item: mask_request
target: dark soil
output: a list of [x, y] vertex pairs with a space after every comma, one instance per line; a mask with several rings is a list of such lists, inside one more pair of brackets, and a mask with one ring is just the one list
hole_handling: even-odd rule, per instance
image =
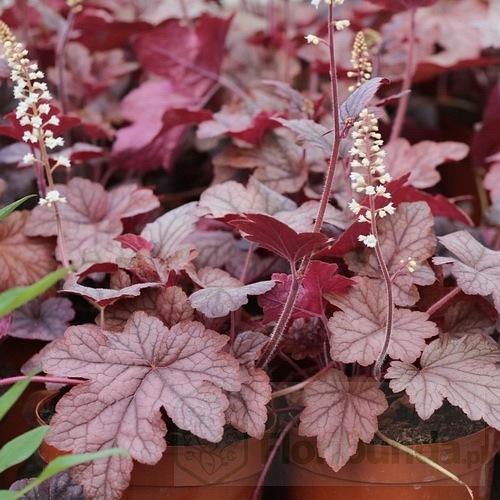
[[[407, 445], [421, 444], [450, 441], [476, 432], [486, 427], [483, 421], [471, 421], [461, 409], [446, 402], [427, 420], [422, 420], [417, 414], [414, 407], [402, 398], [392, 403], [388, 409], [379, 419], [379, 429], [381, 433], [398, 442]], [[376, 444], [386, 444], [376, 436], [371, 443]]]

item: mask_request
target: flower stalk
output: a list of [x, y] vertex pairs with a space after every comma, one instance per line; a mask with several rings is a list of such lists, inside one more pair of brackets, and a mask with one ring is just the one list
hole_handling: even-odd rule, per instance
[[[14, 83], [14, 96], [18, 101], [16, 112], [16, 118], [24, 129], [22, 140], [31, 146], [32, 151], [23, 157], [23, 164], [28, 165], [35, 165], [43, 170], [46, 175], [38, 175], [40, 200], [38, 204], [54, 209], [58, 235], [58, 241], [61, 258], [64, 267], [69, 267], [61, 218], [59, 204], [68, 202], [55, 188], [53, 174], [56, 168], [63, 166], [67, 168], [71, 166], [70, 160], [64, 156], [60, 155], [53, 161], [50, 157], [48, 151], [64, 145], [63, 137], [57, 137], [51, 127], [59, 126], [60, 120], [50, 103], [52, 97], [45, 82], [39, 80], [44, 79], [44, 73], [28, 57], [28, 52], [22, 44], [18, 42], [8, 26], [0, 20], [0, 43], [5, 51], [3, 55], [11, 71], [11, 79]], [[39, 154], [35, 156], [35, 146]]]

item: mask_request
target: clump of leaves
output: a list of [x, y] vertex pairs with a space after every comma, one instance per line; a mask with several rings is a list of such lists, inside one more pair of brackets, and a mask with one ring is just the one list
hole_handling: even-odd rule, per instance
[[[60, 399], [46, 440], [64, 451], [79, 453], [125, 447], [131, 456], [112, 456], [75, 468], [73, 476], [91, 498], [117, 499], [128, 484], [134, 461], [156, 464], [166, 447], [167, 421], [208, 441], [217, 442], [227, 424], [255, 438], [263, 437], [271, 396], [301, 391], [299, 434], [317, 438], [319, 453], [334, 470], [340, 469], [355, 452], [359, 441], [371, 442], [388, 404], [381, 386], [385, 380], [398, 397], [406, 393], [419, 416], [426, 420], [446, 401], [463, 409], [468, 417], [500, 429], [500, 351], [495, 324], [500, 308], [498, 214], [498, 84], [490, 84], [492, 57], [480, 35], [489, 10], [481, 0], [463, 0], [450, 7], [444, 0], [374, 1], [365, 10], [347, 2], [339, 12], [351, 21], [351, 28], [334, 22], [334, 5], [273, 3], [270, 11], [245, 7], [231, 14], [217, 2], [186, 2], [182, 21], [163, 1], [122, 12], [117, 3], [98, 1], [76, 14], [48, 7], [70, 36], [66, 54], [77, 54], [78, 64], [58, 51], [48, 72], [63, 102], [75, 175], [65, 184], [62, 177], [55, 187], [68, 202], [59, 205], [68, 256], [77, 269], [60, 290], [67, 298], [46, 297], [16, 312], [4, 330], [25, 338], [36, 322], [36, 337], [50, 341], [38, 358], [46, 375], [77, 378], [80, 383]], [[29, 212], [18, 212], [0, 236], [0, 256], [5, 264], [0, 286], [26, 285], [54, 268], [61, 256], [53, 237], [60, 237], [52, 213], [41, 205]], [[457, 199], [445, 197], [439, 188], [449, 162], [484, 166], [492, 203], [488, 211], [489, 228], [476, 227]], [[428, 89], [446, 72], [450, 104], [467, 95], [490, 95], [479, 127], [458, 133], [438, 121], [444, 110]], [[15, 165], [27, 152], [19, 141], [0, 152]], [[179, 206], [167, 212], [161, 209], [180, 188], [187, 194]], [[198, 172], [207, 165], [212, 175], [212, 184], [199, 191]], [[23, 137], [12, 115], [11, 124], [0, 131], [17, 142]], [[487, 77], [455, 80], [455, 73], [462, 69], [470, 76], [481, 65]], [[91, 315], [72, 317], [70, 303], [79, 308], [86, 301]], [[273, 377], [282, 374], [291, 387], [277, 391]], [[16, 273], [13, 261], [22, 246], [23, 274]], [[33, 39], [33, 46], [47, 51], [47, 37]], [[102, 27], [99, 47], [88, 27]], [[377, 26], [380, 30], [356, 32], [353, 26]], [[37, 16], [43, 34], [54, 29]], [[7, 8], [8, 19], [17, 19], [15, 9]], [[349, 53], [354, 38], [362, 49]], [[9, 190], [16, 187], [14, 174], [9, 175]], [[460, 108], [477, 109], [476, 101]], [[247, 16], [241, 31], [239, 15]], [[467, 144], [455, 138], [474, 137]]]

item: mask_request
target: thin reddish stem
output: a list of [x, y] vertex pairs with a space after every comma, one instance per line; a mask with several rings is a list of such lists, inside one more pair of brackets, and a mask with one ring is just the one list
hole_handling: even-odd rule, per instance
[[410, 92], [407, 92], [410, 90], [414, 71], [415, 49], [416, 44], [415, 29], [415, 8], [408, 10], [410, 28], [409, 29], [408, 52], [404, 78], [401, 91], [403, 96], [400, 99], [394, 122], [390, 136], [389, 143], [400, 136], [405, 116], [407, 111]]

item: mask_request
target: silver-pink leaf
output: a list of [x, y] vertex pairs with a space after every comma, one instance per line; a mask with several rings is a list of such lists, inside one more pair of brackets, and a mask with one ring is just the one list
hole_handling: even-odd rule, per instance
[[[324, 294], [328, 301], [343, 310], [334, 313], [329, 322], [331, 354], [332, 358], [345, 363], [356, 362], [364, 366], [368, 366], [376, 360], [382, 349], [385, 338], [385, 325], [387, 312], [387, 301], [383, 281], [362, 277], [356, 277], [357, 286], [350, 287], [346, 293], [338, 294]], [[416, 360], [424, 348], [426, 339], [438, 335], [437, 325], [429, 321], [426, 313], [395, 308], [394, 312], [391, 341], [389, 345], [388, 354], [392, 359], [399, 359], [410, 363]]]
[[433, 262], [437, 264], [452, 263], [452, 273], [456, 279], [459, 286], [466, 294], [473, 295], [492, 296], [497, 311], [500, 312], [500, 251], [495, 251], [487, 248], [482, 245], [467, 232], [463, 230], [440, 237], [439, 240], [443, 245], [459, 259], [440, 257], [433, 258]]
[[468, 154], [469, 148], [466, 144], [460, 142], [450, 141], [437, 142], [428, 140], [412, 145], [405, 138], [398, 138], [385, 145], [386, 155], [386, 163], [387, 169], [393, 178], [400, 177], [410, 172], [409, 183], [419, 189], [423, 189], [431, 187], [439, 182], [440, 176], [437, 167], [447, 161], [458, 161], [464, 158]]
[[235, 391], [240, 389], [238, 362], [229, 354], [223, 351], [227, 338], [204, 327], [201, 323], [188, 321], [180, 323], [169, 329], [158, 319], [138, 311], [130, 317], [122, 333], [109, 332], [92, 325], [70, 327], [63, 338], [55, 341], [42, 350], [41, 359], [43, 370], [50, 375], [77, 377], [89, 380], [74, 388], [61, 399], [51, 423], [47, 441], [58, 448], [78, 453], [98, 450], [118, 446], [129, 450], [130, 457], [110, 457], [85, 466], [78, 475], [90, 497], [109, 500], [119, 498], [120, 492], [127, 486], [133, 459], [143, 463], [152, 464], [157, 463], [166, 447], [165, 438], [166, 426], [159, 411], [162, 406], [176, 425], [212, 442], [218, 442], [222, 437], [228, 400], [222, 390]]
[[210, 318], [222, 317], [228, 314], [232, 311], [235, 311], [248, 302], [248, 295], [259, 295], [268, 291], [274, 287], [275, 282], [271, 280], [245, 285], [239, 280], [231, 276], [223, 270], [215, 268], [203, 268], [197, 274], [191, 276], [194, 282], [205, 288], [190, 295], [189, 299], [191, 306]]
[[[397, 208], [395, 214], [379, 220], [377, 224], [382, 253], [390, 274], [393, 275], [403, 268], [393, 281], [393, 291], [395, 304], [401, 306], [409, 306], [415, 304], [419, 298], [419, 294], [415, 285], [431, 285], [435, 280], [435, 275], [427, 263], [426, 260], [434, 255], [436, 244], [433, 228], [434, 221], [428, 205], [424, 202], [416, 202], [412, 203], [401, 203]], [[356, 273], [374, 278], [380, 277], [379, 268], [374, 251], [366, 248], [359, 251], [354, 251], [347, 254], [345, 258], [350, 270]], [[419, 265], [413, 274], [404, 269], [404, 264], [409, 257]]]
[[410, 401], [414, 404], [417, 412], [422, 419], [428, 419], [442, 404], [445, 398], [452, 404], [461, 408], [471, 420], [483, 420], [500, 431], [500, 348], [495, 341], [482, 335], [472, 334], [458, 338], [450, 337], [436, 339], [425, 348], [420, 360], [420, 369], [413, 365], [397, 361], [392, 362], [387, 371], [386, 378], [391, 379], [390, 386], [393, 391], [397, 392], [405, 390], [410, 397]]
[[242, 386], [240, 391], [228, 393], [229, 406], [225, 413], [228, 421], [235, 428], [252, 436], [260, 439], [264, 435], [268, 415], [266, 406], [271, 399], [272, 391], [269, 378], [265, 371], [255, 366], [255, 361], [268, 341], [268, 337], [258, 332], [246, 331], [238, 335], [231, 347], [230, 352], [240, 363], [240, 374], [242, 381]]
[[378, 428], [377, 417], [387, 409], [387, 403], [384, 393], [379, 389], [378, 384], [375, 380], [364, 377], [354, 377], [350, 379], [342, 372], [332, 369], [305, 387], [303, 397], [305, 407], [301, 414], [299, 430], [300, 435], [311, 437], [317, 437], [318, 452], [333, 470], [337, 471], [346, 464], [349, 459], [356, 451], [359, 440], [369, 444]]
[[[150, 211], [158, 207], [159, 203], [151, 190], [133, 185], [121, 186], [109, 192], [105, 191], [101, 184], [92, 182], [83, 178], [75, 177], [66, 185], [56, 185], [55, 188], [67, 199], [67, 203], [60, 204], [60, 209], [66, 249], [69, 257], [75, 265], [79, 265], [82, 261], [83, 250], [102, 245], [120, 234], [123, 229], [122, 219]], [[26, 227], [26, 234], [33, 236], [56, 236], [58, 233], [53, 211], [38, 205], [32, 212], [32, 216]]]
[[195, 204], [194, 202], [185, 204], [180, 207], [170, 211], [158, 218], [153, 222], [147, 225], [141, 233], [141, 236], [154, 244], [154, 248], [152, 254], [165, 260], [171, 259], [178, 253], [183, 251], [186, 252], [194, 247], [190, 244], [184, 242], [188, 235], [193, 232], [198, 218], [193, 212]]

